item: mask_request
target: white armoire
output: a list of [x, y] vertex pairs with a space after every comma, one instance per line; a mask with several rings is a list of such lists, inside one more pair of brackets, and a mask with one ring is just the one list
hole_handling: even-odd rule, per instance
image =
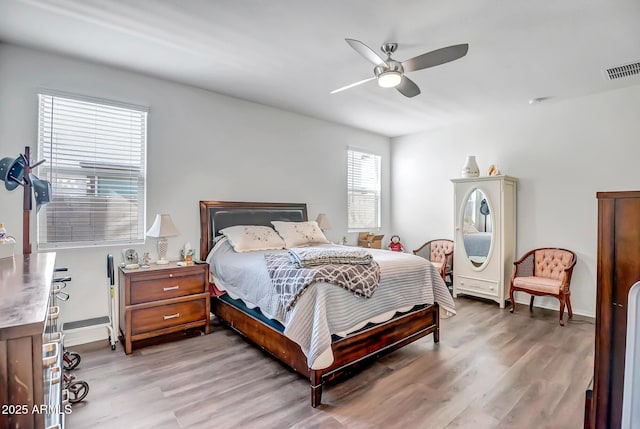
[[454, 243], [453, 294], [454, 298], [461, 294], [485, 298], [495, 301], [503, 308], [509, 295], [510, 280], [516, 255], [516, 187], [517, 179], [507, 176], [450, 179], [454, 184]]

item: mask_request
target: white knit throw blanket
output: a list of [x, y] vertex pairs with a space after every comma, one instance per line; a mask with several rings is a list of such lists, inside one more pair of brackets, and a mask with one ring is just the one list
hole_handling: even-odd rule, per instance
[[334, 264], [369, 265], [373, 260], [372, 255], [364, 249], [358, 248], [346, 248], [342, 249], [328, 248], [294, 248], [288, 250], [289, 256], [292, 262], [296, 268], [307, 268], [321, 265]]

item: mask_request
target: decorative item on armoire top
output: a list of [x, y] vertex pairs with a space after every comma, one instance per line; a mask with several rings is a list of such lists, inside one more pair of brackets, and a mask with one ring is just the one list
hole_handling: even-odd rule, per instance
[[488, 176], [497, 176], [501, 175], [501, 173], [499, 169], [493, 164], [492, 164], [489, 169], [488, 172]]
[[467, 156], [464, 166], [463, 166], [461, 174], [463, 178], [468, 178], [479, 177], [479, 168], [475, 156]]

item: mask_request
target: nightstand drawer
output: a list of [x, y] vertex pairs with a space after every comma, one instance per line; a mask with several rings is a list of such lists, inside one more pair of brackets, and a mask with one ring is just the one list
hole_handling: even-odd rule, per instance
[[208, 320], [208, 314], [206, 314], [206, 298], [196, 300], [142, 309], [131, 311], [132, 331], [132, 335], [136, 335], [148, 332], [162, 329], [202, 320]]
[[131, 279], [131, 288], [130, 303], [131, 305], [173, 298], [205, 292], [205, 279], [202, 273], [194, 273], [190, 274], [185, 272], [185, 274], [175, 273], [165, 273], [153, 275], [138, 276]]

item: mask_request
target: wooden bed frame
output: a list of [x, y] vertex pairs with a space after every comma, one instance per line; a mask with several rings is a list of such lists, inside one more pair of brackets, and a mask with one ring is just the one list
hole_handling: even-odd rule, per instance
[[[318, 370], [309, 368], [306, 357], [299, 346], [276, 329], [214, 296], [211, 303], [211, 309], [221, 321], [296, 371], [310, 380], [311, 394], [311, 406], [316, 407], [321, 404], [322, 386], [324, 381], [330, 380], [342, 374], [350, 367], [368, 358], [388, 353], [431, 333], [434, 333], [434, 342], [439, 343], [439, 307], [437, 303], [403, 315], [332, 342], [334, 361], [330, 367]], [[266, 218], [273, 215], [275, 220], [307, 220], [306, 204], [260, 203], [237, 202], [200, 201], [201, 238], [200, 249], [200, 258], [204, 259], [212, 248], [213, 238], [218, 235], [219, 230], [238, 221], [242, 224], [263, 225], [271, 226]], [[219, 215], [225, 225], [214, 224]], [[238, 217], [234, 220], [233, 213], [238, 213]]]

